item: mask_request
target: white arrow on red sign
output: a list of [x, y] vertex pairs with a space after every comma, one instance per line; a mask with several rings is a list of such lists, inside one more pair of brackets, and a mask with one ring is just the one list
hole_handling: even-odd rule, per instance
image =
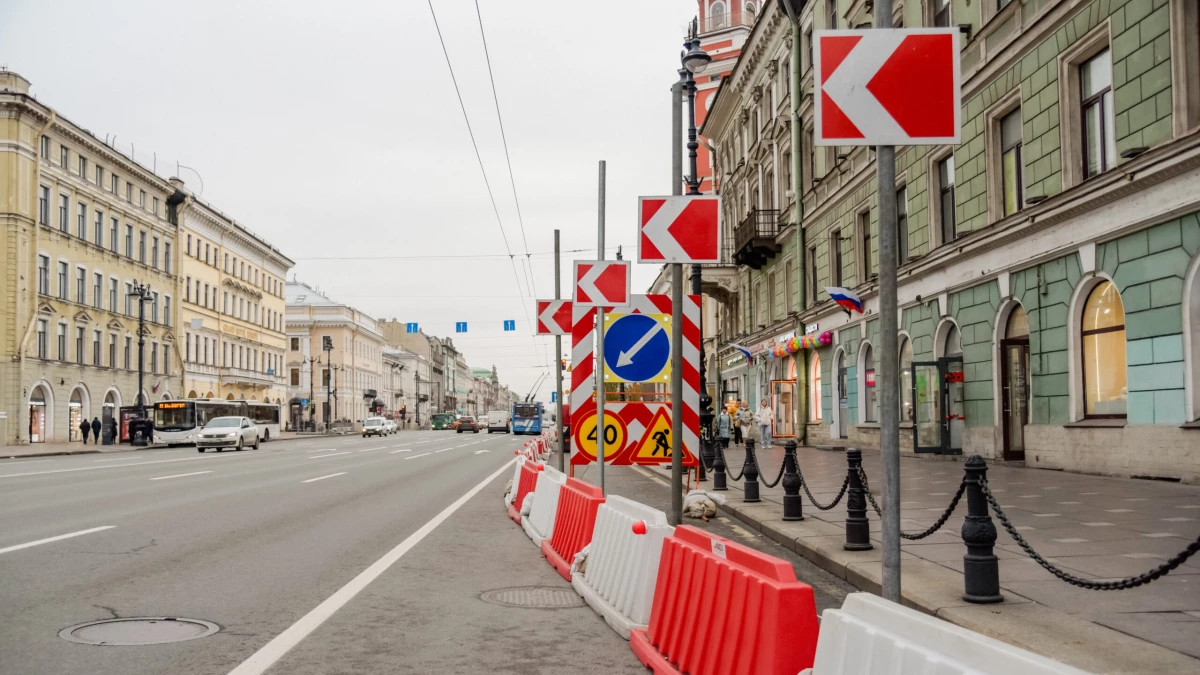
[[642, 263], [720, 263], [720, 206], [719, 197], [714, 195], [690, 195], [685, 196], [639, 197], [640, 231], [637, 262]]
[[929, 145], [958, 144], [960, 140], [961, 112], [959, 33], [957, 28], [816, 31], [815, 35], [814, 64], [818, 75], [819, 91], [815, 99], [815, 123], [814, 144], [819, 145]]
[[572, 300], [537, 300], [537, 335], [570, 335], [572, 331]]
[[583, 307], [608, 306], [617, 307], [628, 305], [630, 301], [630, 289], [631, 265], [630, 261], [578, 261], [574, 262], [574, 304]]

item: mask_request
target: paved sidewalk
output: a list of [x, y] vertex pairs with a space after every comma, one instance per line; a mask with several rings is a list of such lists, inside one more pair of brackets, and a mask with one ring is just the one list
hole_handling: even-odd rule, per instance
[[[1122, 591], [1088, 591], [1060, 581], [1029, 558], [996, 521], [1000, 579], [1005, 602], [998, 605], [972, 605], [961, 600], [964, 546], [960, 533], [967, 506], [965, 498], [941, 530], [921, 542], [902, 542], [904, 601], [929, 613], [1097, 673], [1176, 673], [1200, 670], [1200, 555], [1148, 586]], [[1008, 466], [989, 466], [988, 483], [1019, 531], [1039, 553], [1071, 574], [1088, 579], [1107, 580], [1145, 573], [1186, 548], [1200, 533], [1200, 486], [1093, 476]], [[878, 517], [867, 507], [875, 550], [852, 553], [844, 550], [845, 500], [831, 511], [819, 511], [803, 496], [805, 521], [782, 522], [782, 487], [762, 488], [760, 504], [744, 504], [740, 482], [729, 481], [728, 510], [765, 534], [862, 589], [878, 593], [881, 577]], [[962, 480], [964, 457], [951, 461], [906, 457], [901, 460], [901, 527], [907, 532], [922, 531], [940, 517]], [[844, 452], [799, 448], [799, 466], [815, 497], [825, 504], [835, 499], [847, 470]], [[783, 460], [782, 445], [757, 454], [766, 479], [775, 480]], [[872, 487], [881, 485], [879, 452], [864, 449], [864, 468]], [[745, 458], [742, 447], [727, 451], [728, 462], [739, 471]]]

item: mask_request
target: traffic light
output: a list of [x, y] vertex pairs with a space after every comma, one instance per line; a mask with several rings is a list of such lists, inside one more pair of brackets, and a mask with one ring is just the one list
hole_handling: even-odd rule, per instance
[[332, 336], [325, 335], [327, 336], [322, 336], [323, 351], [331, 351], [333, 348], [333, 343]]
[[401, 419], [405, 419], [407, 414], [406, 405], [402, 405], [399, 412]]

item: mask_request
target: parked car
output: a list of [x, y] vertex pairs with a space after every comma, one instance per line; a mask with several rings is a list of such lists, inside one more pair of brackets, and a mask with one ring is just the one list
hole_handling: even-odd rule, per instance
[[387, 421], [380, 417], [372, 417], [364, 420], [362, 432], [362, 437], [375, 436], [384, 436], [388, 434], [385, 423]]
[[224, 448], [230, 447], [239, 451], [248, 445], [258, 450], [260, 444], [260, 439], [257, 427], [249, 418], [237, 416], [213, 417], [200, 432], [196, 440], [197, 450], [203, 452], [210, 448], [214, 448], [219, 451]]
[[509, 412], [498, 410], [488, 412], [486, 428], [489, 434], [495, 432], [510, 433], [509, 418]]
[[479, 425], [473, 417], [465, 416], [458, 420], [458, 426], [456, 427], [457, 433], [462, 433], [465, 431], [469, 431], [475, 433], [479, 433]]
[[398, 425], [396, 421], [388, 419], [385, 420], [386, 433], [391, 434], [395, 434], [398, 430]]

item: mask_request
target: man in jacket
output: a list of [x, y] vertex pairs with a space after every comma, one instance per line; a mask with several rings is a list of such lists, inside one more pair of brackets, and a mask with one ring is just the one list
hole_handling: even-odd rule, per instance
[[91, 427], [90, 422], [83, 418], [79, 426], [82, 434], [83, 444], [86, 445]]
[[763, 399], [760, 403], [760, 406], [754, 417], [759, 427], [760, 433], [760, 442], [762, 448], [770, 448], [772, 437], [771, 428], [773, 420], [773, 414], [771, 409], [767, 400]]
[[102, 425], [98, 417], [94, 417], [91, 423], [91, 428], [94, 440], [94, 443], [99, 444], [101, 441], [101, 431]]

